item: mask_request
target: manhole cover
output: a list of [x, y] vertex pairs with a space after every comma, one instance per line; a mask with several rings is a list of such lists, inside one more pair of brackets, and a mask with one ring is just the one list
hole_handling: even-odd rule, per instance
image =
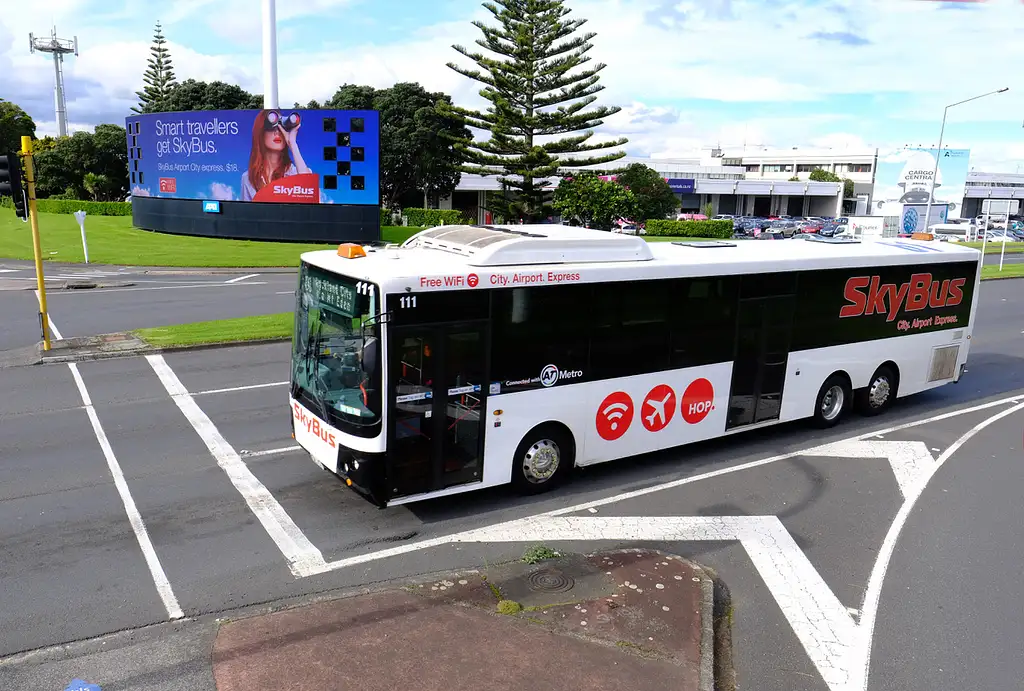
[[565, 592], [571, 590], [575, 584], [574, 579], [555, 569], [546, 568], [533, 571], [527, 578], [529, 589], [536, 592]]

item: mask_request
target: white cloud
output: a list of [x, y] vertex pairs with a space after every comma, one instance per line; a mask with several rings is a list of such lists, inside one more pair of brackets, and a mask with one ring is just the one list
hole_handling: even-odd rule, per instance
[[210, 187], [210, 198], [212, 199], [224, 201], [229, 201], [237, 199], [232, 186], [223, 183], [213, 182]]
[[[943, 10], [938, 3], [873, 0], [567, 0], [574, 17], [588, 18], [583, 30], [597, 31], [591, 64], [603, 62], [601, 102], [626, 104], [622, 112], [610, 118], [598, 139], [628, 135], [630, 152], [685, 157], [710, 146], [743, 147], [899, 148], [906, 144], [933, 145], [945, 104], [1009, 84], [1011, 91], [988, 101], [962, 105], [950, 111], [946, 145], [972, 149], [972, 166], [1015, 171], [1023, 145], [992, 140], [983, 124], [1018, 123], [1024, 118], [1024, 89], [1008, 83], [1006, 67], [1024, 59], [1024, 45], [1015, 36], [1024, 17], [1024, 8], [1015, 0], [994, 0], [970, 10]], [[0, 96], [28, 102], [37, 118], [52, 120], [52, 65], [40, 55], [27, 55], [26, 32], [51, 25], [79, 27], [82, 55], [68, 60], [69, 116], [77, 122], [121, 121], [141, 85], [140, 67], [148, 56], [150, 29], [125, 33], [108, 13], [108, 25], [89, 23], [90, 11], [107, 10], [93, 0], [47, 0], [44, 9], [10, 13], [0, 20], [0, 74], [18, 76], [0, 85]], [[465, 0], [465, 14], [459, 20], [427, 25], [387, 45], [368, 31], [358, 43], [316, 44], [279, 55], [280, 100], [283, 104], [328, 98], [341, 83], [368, 83], [379, 87], [406, 80], [449, 93], [462, 105], [480, 105], [479, 86], [446, 67], [447, 61], [472, 66], [450, 47], [454, 43], [471, 46], [480, 33], [469, 21], [490, 18], [476, 0]], [[149, 28], [157, 18], [173, 28], [171, 49], [178, 78], [222, 79], [260, 93], [259, 14], [248, 0], [180, 0], [150, 17], [148, 7], [130, 11]], [[355, 15], [365, 24], [372, 20], [373, 4], [351, 0], [309, 0], [277, 4], [280, 23], [315, 15], [347, 37]], [[215, 56], [189, 48], [188, 27], [202, 21], [229, 40]], [[295, 28], [281, 26], [282, 40]], [[908, 126], [922, 131], [907, 135]]]

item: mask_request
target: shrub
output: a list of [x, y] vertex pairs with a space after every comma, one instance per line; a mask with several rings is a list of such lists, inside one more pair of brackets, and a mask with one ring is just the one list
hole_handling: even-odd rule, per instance
[[[99, 202], [49, 198], [37, 200], [37, 210], [41, 213], [72, 214], [79, 210], [85, 211], [88, 215], [99, 216], [132, 216], [132, 205], [128, 202]], [[13, 208], [13, 202], [9, 197], [0, 198], [0, 207], [7, 208]]]
[[380, 226], [389, 226], [393, 225], [392, 212], [391, 210], [387, 208], [382, 206], [379, 210], [380, 218]]
[[731, 237], [733, 233], [733, 222], [729, 220], [672, 220], [652, 219], [646, 221], [645, 227], [647, 235], [658, 236], [691, 237], [714, 238], [722, 239]]
[[430, 227], [445, 225], [455, 225], [469, 223], [460, 211], [452, 209], [436, 209], [414, 208], [405, 208], [402, 213], [407, 217], [409, 226]]

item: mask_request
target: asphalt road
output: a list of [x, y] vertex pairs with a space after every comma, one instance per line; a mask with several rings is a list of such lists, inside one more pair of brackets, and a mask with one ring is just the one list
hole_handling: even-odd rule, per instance
[[[0, 655], [167, 621], [174, 605], [186, 616], [450, 568], [471, 567], [520, 555], [526, 544], [540, 542], [580, 549], [637, 543], [629, 528], [639, 524], [647, 541], [712, 566], [727, 583], [733, 596], [735, 660], [741, 687], [778, 691], [828, 688], [824, 678], [844, 672], [816, 650], [857, 624], [881, 547], [905, 500], [894, 461], [809, 448], [947, 412], [951, 416], [884, 434], [882, 441], [914, 442], [938, 459], [965, 433], [1008, 403], [963, 413], [980, 402], [1024, 394], [1024, 327], [1017, 280], [984, 284], [968, 374], [964, 382], [906, 400], [880, 420], [853, 419], [824, 435], [797, 423], [582, 471], [562, 491], [525, 500], [502, 488], [384, 511], [372, 507], [292, 448], [286, 399], [287, 344], [170, 354], [164, 360], [237, 458], [215, 457], [144, 358], [0, 369], [0, 514]], [[983, 429], [948, 459], [913, 506], [882, 583], [873, 646], [871, 689], [938, 688], [1015, 688], [1024, 667], [1015, 654], [1024, 644], [1016, 603], [1022, 595], [1018, 566], [1020, 512], [1011, 493], [1018, 489], [1022, 413]], [[239, 461], [321, 557], [317, 569], [297, 570], [250, 506], [252, 487], [242, 492], [228, 477]], [[570, 535], [538, 532], [543, 523], [507, 524], [556, 509], [581, 522]], [[664, 527], [693, 518], [728, 517], [730, 533], [698, 523]], [[74, 373], [78, 372], [93, 408], [86, 409]], [[136, 530], [129, 520], [126, 495], [137, 514]], [[832, 627], [824, 633], [800, 621]], [[70, 327], [53, 317], [64, 335]]]
[[[155, 326], [283, 312], [293, 309], [296, 274], [292, 272], [249, 270], [208, 273], [186, 269], [140, 269], [117, 267], [48, 266], [45, 270], [49, 314], [64, 338], [108, 333]], [[29, 346], [41, 340], [35, 289], [35, 274], [31, 264], [23, 262], [0, 263], [0, 321], [5, 327], [0, 334], [0, 350]], [[65, 289], [64, 285], [89, 282], [99, 285], [90, 289]]]

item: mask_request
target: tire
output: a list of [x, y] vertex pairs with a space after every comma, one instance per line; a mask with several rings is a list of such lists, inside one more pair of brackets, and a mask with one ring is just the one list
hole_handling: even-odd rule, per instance
[[517, 447], [513, 461], [512, 483], [519, 493], [529, 495], [542, 493], [550, 490], [565, 482], [574, 466], [575, 456], [575, 445], [572, 436], [559, 426], [553, 425], [542, 425], [529, 432]]
[[852, 396], [852, 392], [847, 378], [837, 373], [827, 378], [820, 389], [815, 401], [813, 425], [821, 429], [825, 429], [833, 427], [841, 421], [850, 407]]
[[866, 416], [873, 416], [878, 415], [888, 410], [896, 398], [898, 386], [898, 378], [894, 370], [889, 365], [883, 365], [876, 370], [867, 386], [857, 392], [855, 400], [855, 404], [859, 413]]

